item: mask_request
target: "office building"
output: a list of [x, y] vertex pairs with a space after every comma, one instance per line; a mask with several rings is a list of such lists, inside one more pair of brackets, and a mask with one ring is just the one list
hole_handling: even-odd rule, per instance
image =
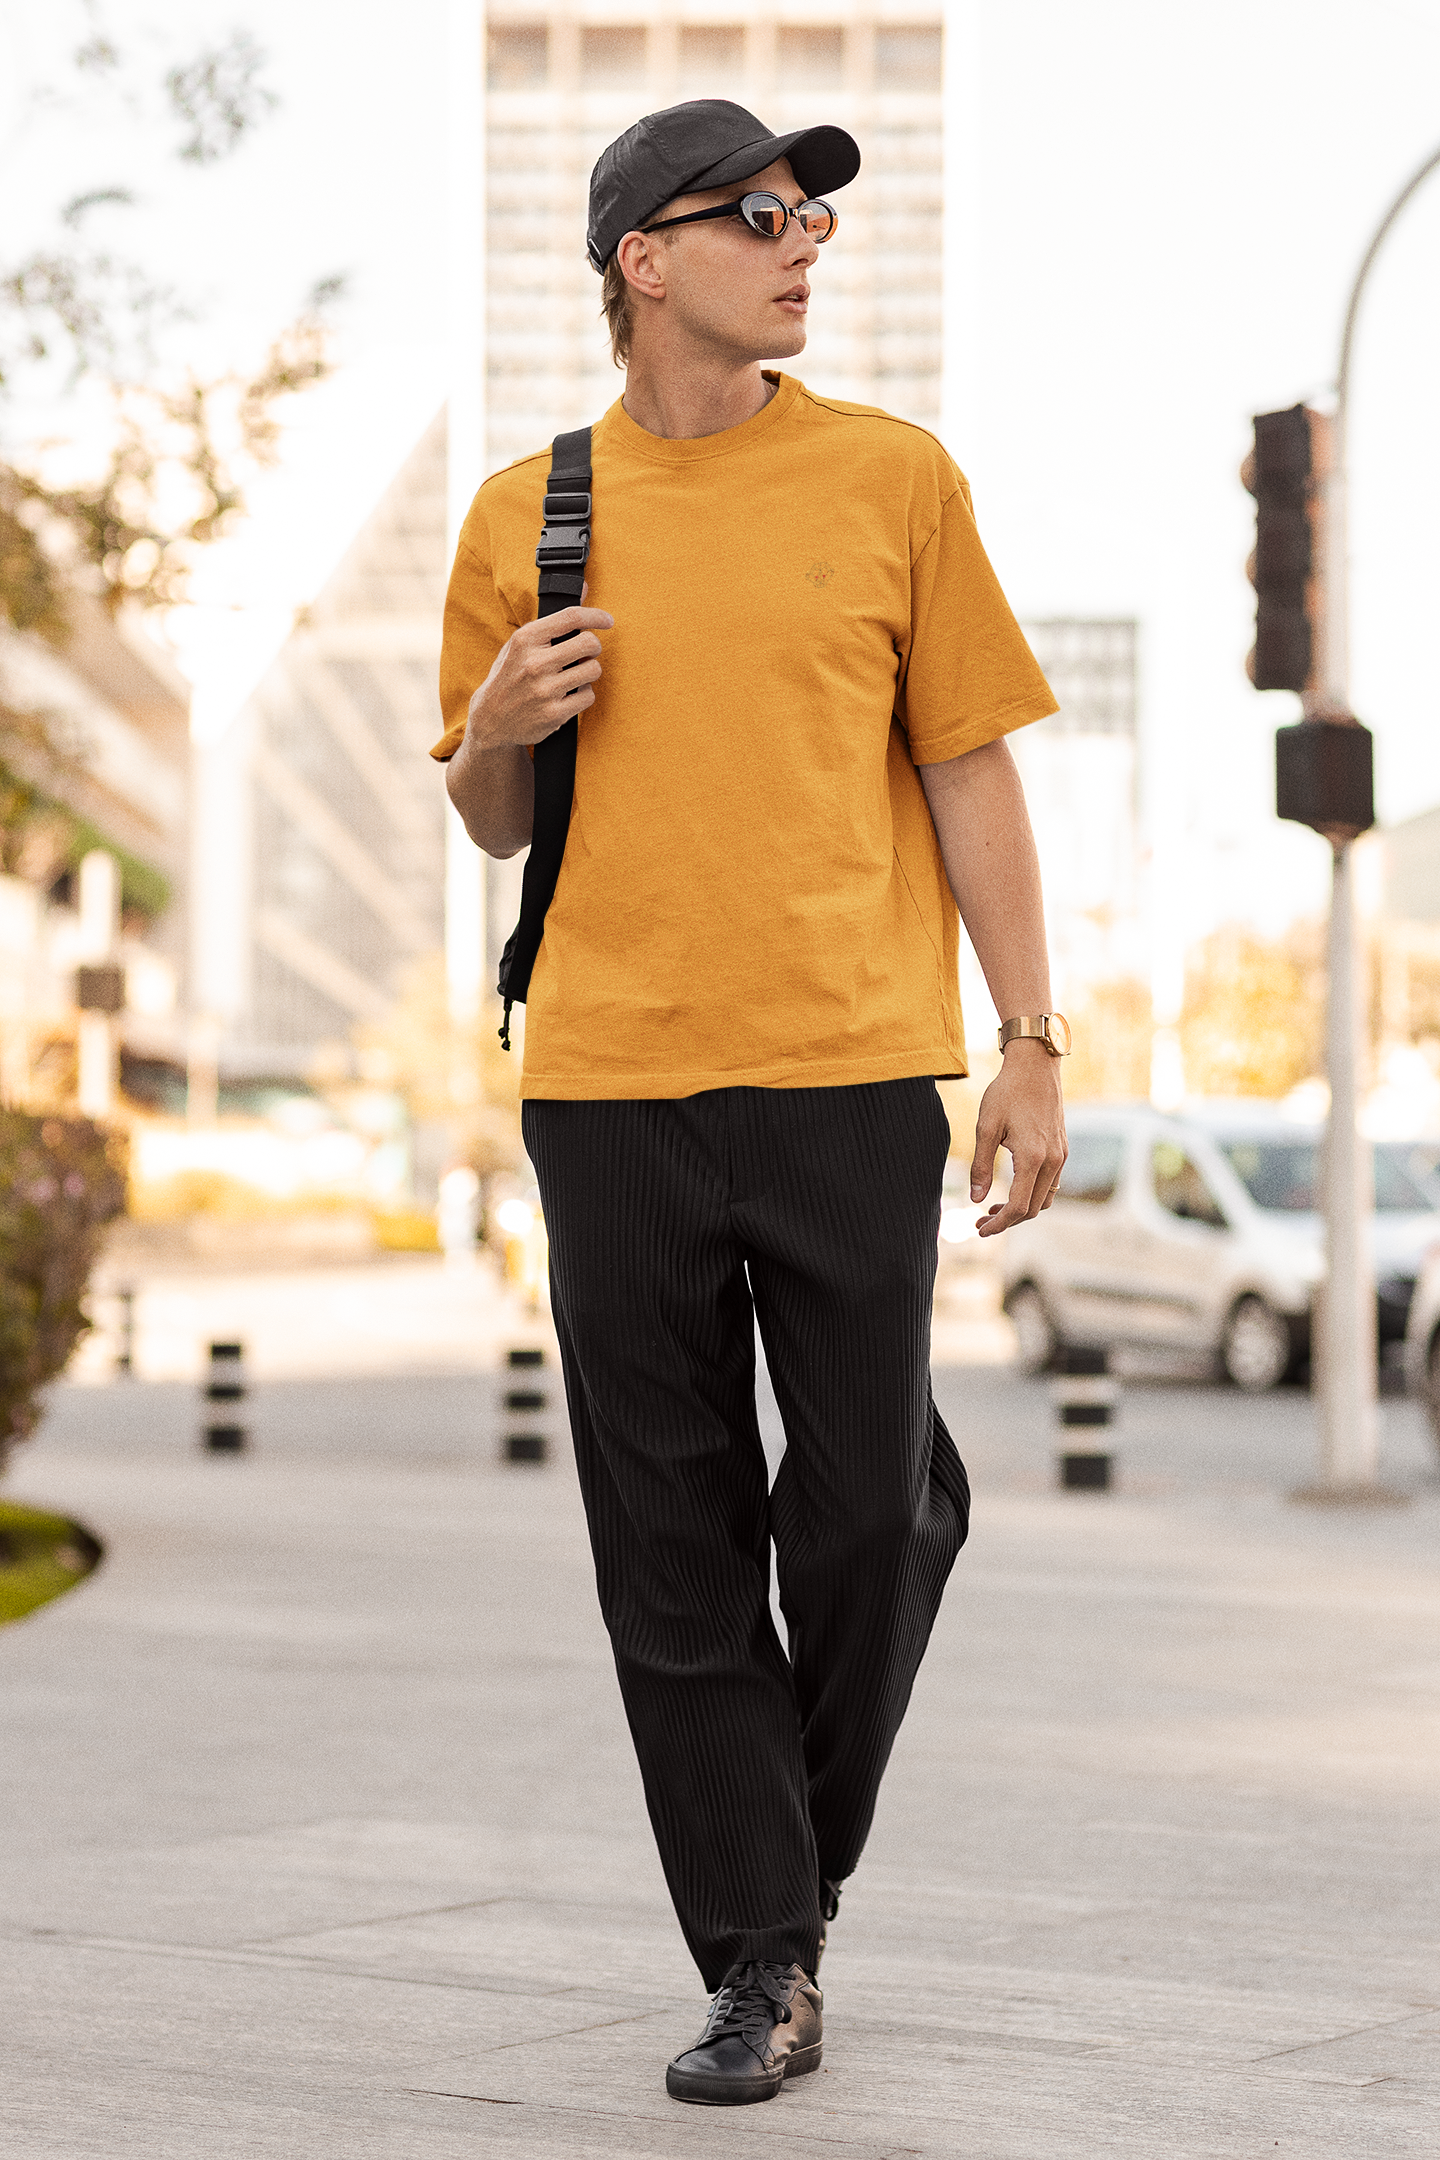
[[490, 11], [488, 32], [487, 425], [490, 469], [532, 451], [559, 430], [597, 419], [621, 390], [599, 314], [600, 281], [583, 254], [589, 172], [603, 147], [645, 112], [695, 96], [731, 97], [779, 132], [826, 120], [849, 128], [863, 144], [863, 171], [837, 198], [840, 226], [825, 250], [802, 374], [813, 387], [840, 398], [878, 405], [932, 427], [939, 420], [941, 359], [941, 29], [938, 11], [871, 7], [860, 12], [733, 5], [700, 21], [654, 5], [587, 0], [568, 8], [527, 7], [513, 3]]
[[1060, 706], [1056, 715], [1010, 738], [1025, 789], [1044, 877], [1048, 934], [1057, 1003], [1094, 983], [1124, 977], [1148, 978], [1150, 964], [1141, 908], [1138, 734], [1138, 625], [1133, 619], [1062, 619], [1027, 621], [1024, 630]]
[[440, 949], [443, 938], [443, 791], [426, 752], [438, 733], [436, 690], [446, 564], [444, 415], [431, 425], [223, 738], [200, 756], [202, 822], [195, 880], [203, 930], [197, 954], [197, 1006], [219, 1025], [219, 1059], [226, 1072], [305, 1074], [319, 1058], [344, 1052], [356, 1023], [380, 1018], [403, 986], [408, 970]]
[[[70, 637], [54, 647], [35, 634], [0, 625], [0, 793], [4, 799], [0, 886], [0, 1098], [15, 1102], [67, 1102], [74, 1088], [77, 967], [101, 961], [120, 963], [125, 1005], [115, 1018], [118, 1039], [136, 1057], [173, 1057], [182, 1046], [188, 902], [189, 690], [164, 651], [128, 611], [113, 617], [94, 595], [77, 586], [65, 596]], [[95, 940], [96, 927], [81, 916], [78, 865], [96, 848], [116, 857], [120, 921]]]

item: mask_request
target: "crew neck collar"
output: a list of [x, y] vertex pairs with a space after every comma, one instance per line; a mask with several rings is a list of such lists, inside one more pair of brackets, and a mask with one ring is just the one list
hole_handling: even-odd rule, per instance
[[778, 371], [764, 370], [766, 378], [778, 384], [774, 394], [759, 411], [737, 426], [701, 437], [676, 439], [658, 436], [640, 427], [625, 410], [622, 396], [606, 413], [600, 425], [617, 447], [655, 463], [674, 466], [698, 463], [729, 455], [745, 447], [789, 412], [801, 390], [801, 382]]

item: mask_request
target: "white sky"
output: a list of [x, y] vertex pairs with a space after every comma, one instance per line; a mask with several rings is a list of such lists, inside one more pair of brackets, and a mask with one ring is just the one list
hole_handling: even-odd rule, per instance
[[[1204, 8], [1145, 0], [980, 0], [978, 200], [950, 213], [977, 217], [977, 286], [970, 299], [977, 402], [951, 448], [972, 477], [982, 530], [1018, 613], [1134, 613], [1143, 624], [1145, 760], [1159, 911], [1179, 939], [1235, 916], [1273, 926], [1324, 905], [1329, 853], [1315, 836], [1272, 820], [1271, 738], [1296, 701], [1252, 693], [1243, 676], [1254, 599], [1243, 574], [1253, 510], [1236, 477], [1252, 413], [1320, 392], [1332, 378], [1345, 292], [1371, 228], [1402, 180], [1440, 140], [1440, 0], [1210, 0]], [[295, 405], [282, 471], [255, 492], [252, 523], [204, 561], [182, 649], [196, 673], [200, 725], [220, 725], [301, 602], [312, 593], [445, 393], [445, 0], [224, 0], [115, 0], [105, 17], [121, 43], [156, 32], [179, 50], [242, 21], [268, 51], [283, 110], [233, 162], [199, 175], [163, 161], [150, 131], [84, 137], [42, 117], [16, 142], [13, 85], [47, 69], [83, 18], [77, 0], [0, 0], [0, 199], [38, 209], [90, 185], [129, 180], [148, 197], [127, 231], [155, 265], [211, 302], [201, 345], [210, 357], [253, 356], [318, 275], [348, 271], [340, 379]], [[1440, 580], [1440, 176], [1406, 213], [1371, 283], [1358, 350], [1352, 435], [1355, 707], [1376, 730], [1381, 815], [1393, 821], [1440, 803], [1440, 697], [1430, 667]], [[5, 217], [7, 253], [29, 237], [23, 213]]]

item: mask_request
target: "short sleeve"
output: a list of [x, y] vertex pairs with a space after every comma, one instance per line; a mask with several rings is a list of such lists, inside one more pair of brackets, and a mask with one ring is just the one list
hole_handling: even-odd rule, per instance
[[938, 526], [911, 567], [911, 639], [899, 711], [916, 765], [945, 762], [1057, 711], [1057, 703], [1003, 593], [979, 537], [964, 481], [945, 501]]
[[510, 618], [495, 580], [490, 557], [488, 526], [477, 499], [462, 531], [446, 596], [439, 685], [440, 702], [446, 730], [429, 755], [442, 762], [450, 759], [463, 741], [471, 697], [478, 686], [484, 682], [497, 655], [518, 625]]

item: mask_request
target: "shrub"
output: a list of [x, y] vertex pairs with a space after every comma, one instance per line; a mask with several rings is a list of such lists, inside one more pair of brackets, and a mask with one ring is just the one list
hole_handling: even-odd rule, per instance
[[40, 1418], [38, 1392], [62, 1370], [89, 1323], [81, 1301], [107, 1225], [125, 1210], [126, 1141], [123, 1136], [84, 1118], [33, 1115], [9, 1108], [0, 1112], [0, 1462], [9, 1445], [29, 1435]]

